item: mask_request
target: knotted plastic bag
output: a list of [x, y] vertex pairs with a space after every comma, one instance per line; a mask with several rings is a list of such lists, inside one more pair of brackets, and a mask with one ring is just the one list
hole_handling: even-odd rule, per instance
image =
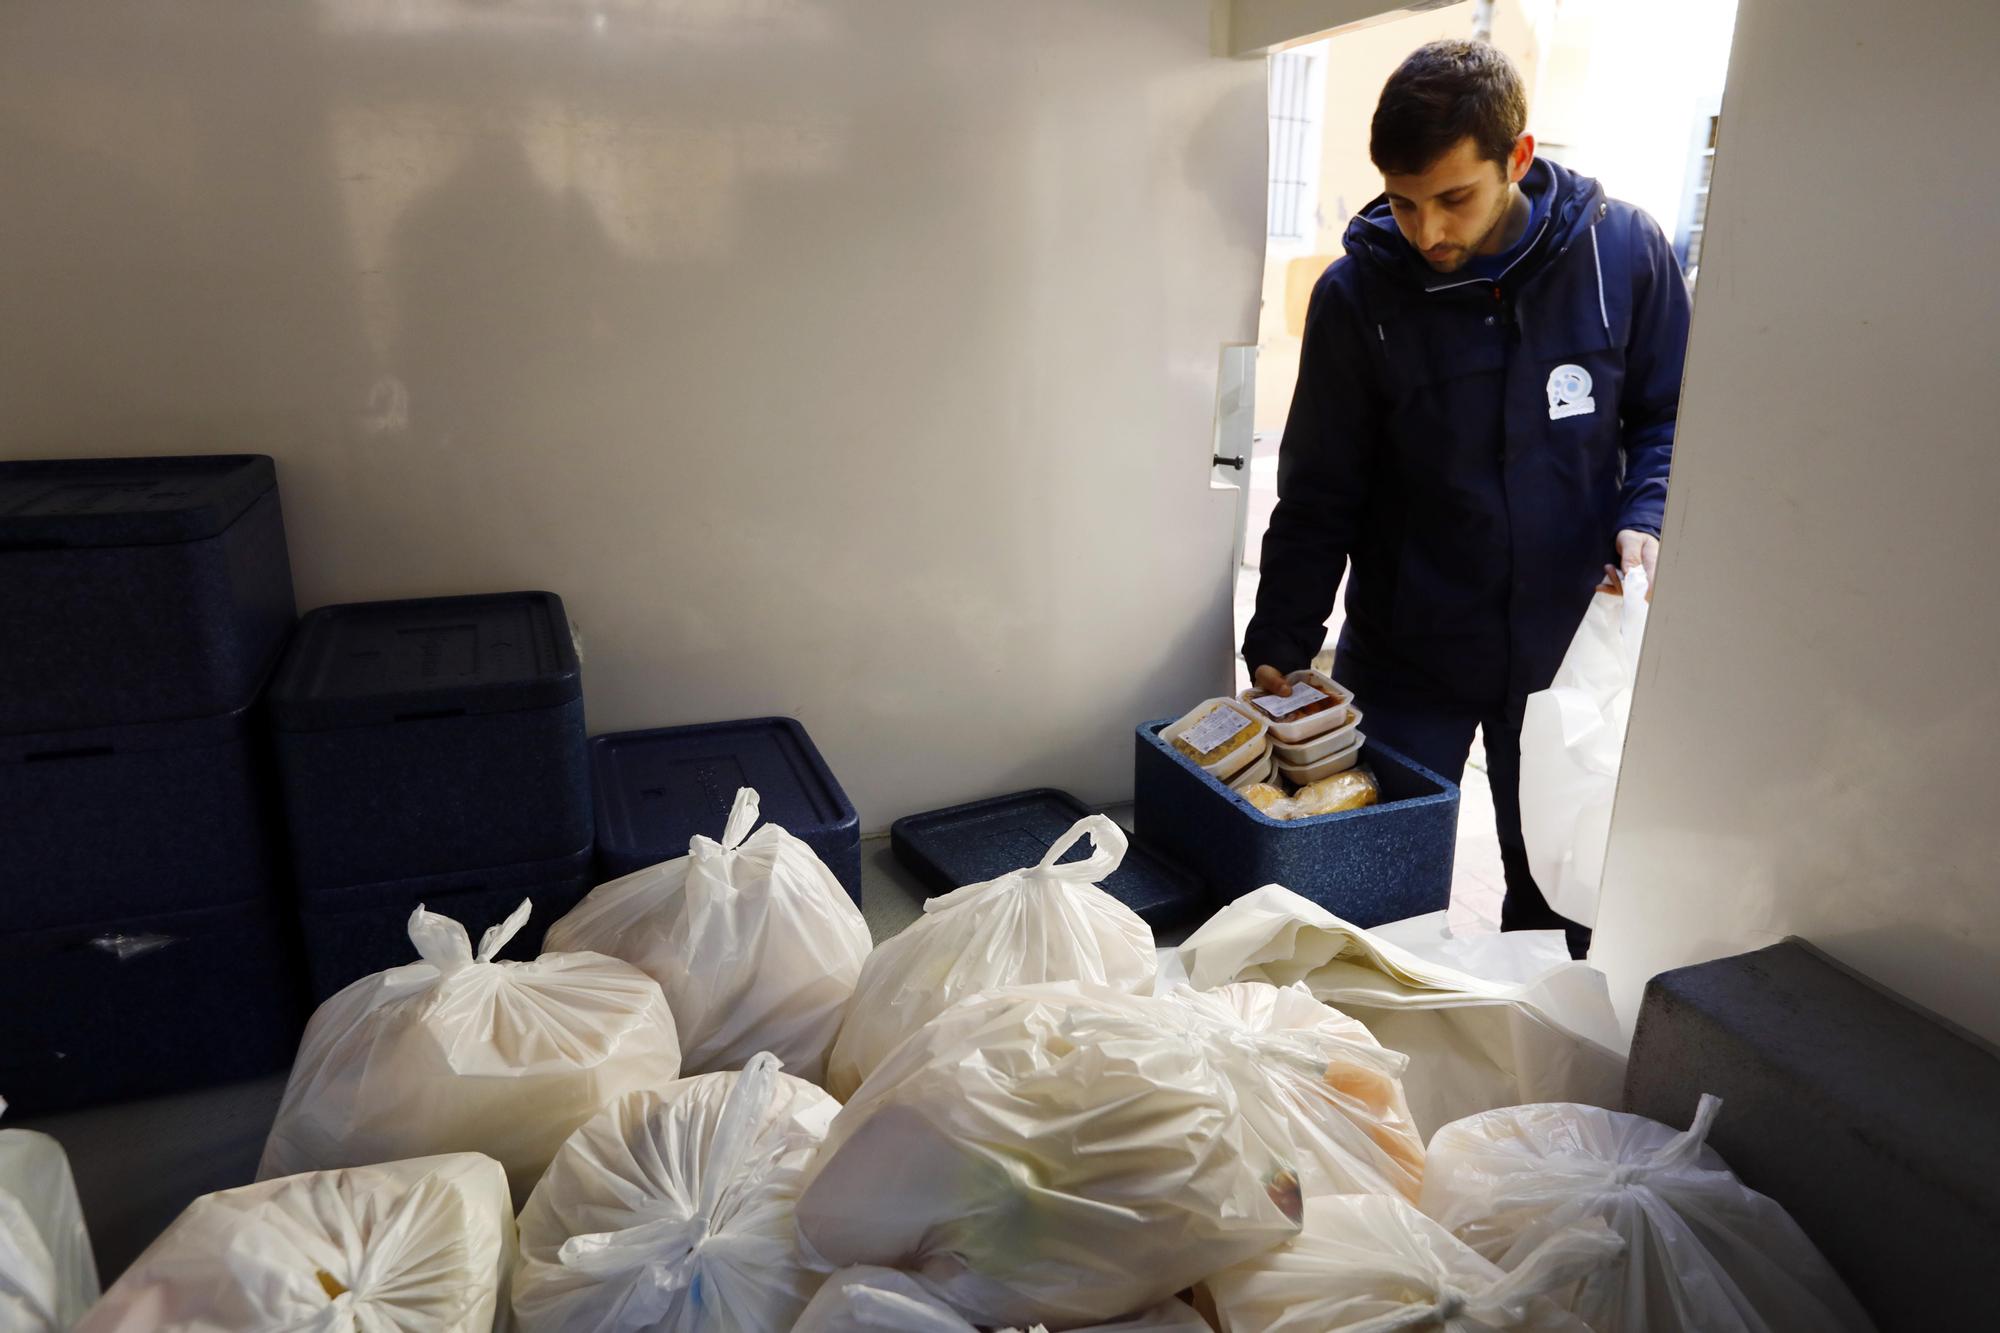
[[410, 917], [409, 936], [423, 961], [361, 978], [325, 1001], [310, 1020], [260, 1163], [259, 1178], [454, 1151], [482, 1152], [504, 1165], [517, 1203], [522, 1202], [567, 1136], [606, 1104], [632, 1089], [664, 1086], [679, 1076], [680, 1054], [673, 1018], [657, 983], [627, 963], [593, 953], [546, 953], [529, 962], [494, 961], [494, 955], [525, 924], [532, 908], [525, 900], [505, 922], [485, 932], [476, 955], [461, 924], [418, 907]]
[[[70, 1326], [98, 1296], [98, 1275], [68, 1160], [60, 1145], [47, 1135], [24, 1129], [0, 1129], [0, 1328], [13, 1333], [59, 1333]], [[0, 1098], [0, 1115], [7, 1104]]]
[[756, 830], [760, 802], [754, 789], [738, 791], [721, 842], [697, 835], [687, 855], [600, 885], [546, 932], [547, 949], [595, 951], [630, 962], [658, 981], [676, 1018], [686, 1074], [740, 1069], [759, 1051], [770, 1051], [796, 1076], [817, 1083], [872, 943], [863, 915], [811, 847], [772, 823]]
[[[826, 1280], [798, 1322], [791, 1326], [791, 1333], [980, 1333], [916, 1276], [895, 1270], [864, 1266], [840, 1270]], [[1212, 1333], [1207, 1323], [1190, 1307], [1175, 1299], [1138, 1315], [1078, 1329], [1073, 1333]], [[1036, 1325], [1024, 1333], [1048, 1333], [1044, 1326]], [[997, 1333], [1023, 1333], [1015, 1328]]]
[[991, 1326], [1074, 1328], [1155, 1306], [1210, 1272], [1281, 1243], [1298, 1228], [1298, 1181], [1292, 1162], [1246, 1126], [1236, 1088], [1256, 1082], [1241, 1045], [1207, 1040], [1167, 1001], [1065, 982], [1003, 990], [959, 1002], [898, 1046], [848, 1101], [809, 1170], [796, 1212], [803, 1246], [831, 1266], [874, 1265], [914, 1271], [970, 1323]]
[[1318, 1001], [1304, 986], [1278, 987], [1250, 981], [1203, 992], [1183, 986], [1165, 997], [1220, 1038], [1240, 1044], [1258, 1081], [1236, 1088], [1250, 1127], [1276, 1142], [1290, 1139], [1304, 1197], [1330, 1193], [1391, 1193], [1415, 1203], [1422, 1180], [1424, 1145], [1406, 1104], [1399, 1077], [1409, 1061], [1401, 1054], [1383, 1049], [1363, 1025]]
[[1198, 1295], [1221, 1333], [1590, 1333], [1590, 1327], [1546, 1298], [1547, 1294], [1616, 1259], [1623, 1246], [1601, 1223], [1560, 1230], [1510, 1273], [1491, 1264], [1399, 1197], [1348, 1194], [1307, 1200], [1302, 1233], [1292, 1242], [1212, 1276]]
[[504, 1310], [505, 1283], [514, 1255], [514, 1225], [504, 1172], [497, 1163], [476, 1154], [452, 1154], [285, 1177], [199, 1197], [148, 1247], [77, 1326], [76, 1333], [487, 1333]]
[[[1151, 992], [1157, 965], [1152, 930], [1130, 909], [1096, 886], [1118, 868], [1129, 843], [1122, 829], [1106, 817], [1094, 814], [1077, 822], [1036, 865], [928, 900], [922, 918], [876, 949], [864, 966], [828, 1065], [827, 1088], [845, 1101], [902, 1040], [961, 998], [999, 987], [1063, 981], [1085, 982], [1140, 994]], [[1059, 863], [1086, 836], [1093, 844], [1092, 856], [1072, 864]]]
[[1549, 1236], [1580, 1221], [1600, 1220], [1628, 1242], [1624, 1260], [1589, 1275], [1560, 1295], [1563, 1303], [1599, 1333], [1776, 1333], [1869, 1330], [1874, 1326], [1809, 1239], [1778, 1203], [1743, 1186], [1704, 1142], [1722, 1103], [1705, 1094], [1690, 1129], [1683, 1133], [1642, 1117], [1582, 1105], [1540, 1104], [1491, 1111], [1447, 1126], [1433, 1137], [1422, 1202], [1425, 1211], [1490, 1260], [1511, 1268]]
[[557, 1155], [520, 1216], [522, 1267], [513, 1290], [519, 1333], [764, 1333], [791, 1328], [824, 1276], [798, 1254], [793, 1209], [802, 1174], [840, 1105], [813, 1085], [781, 1073], [776, 1056], [760, 1052], [741, 1073], [711, 1073], [624, 1096], [576, 1131]]

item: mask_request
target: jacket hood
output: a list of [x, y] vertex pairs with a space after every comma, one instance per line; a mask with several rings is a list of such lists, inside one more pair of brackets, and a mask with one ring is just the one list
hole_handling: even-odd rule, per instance
[[[1353, 259], [1396, 279], [1428, 290], [1461, 285], [1464, 280], [1434, 271], [1401, 235], [1384, 193], [1369, 203], [1352, 219], [1344, 235], [1344, 248]], [[1542, 230], [1520, 262], [1522, 273], [1532, 273], [1550, 254], [1557, 253], [1582, 238], [1606, 208], [1604, 193], [1598, 181], [1571, 171], [1550, 160], [1538, 157], [1529, 168], [1530, 177], [1546, 172], [1553, 178], [1553, 195]]]

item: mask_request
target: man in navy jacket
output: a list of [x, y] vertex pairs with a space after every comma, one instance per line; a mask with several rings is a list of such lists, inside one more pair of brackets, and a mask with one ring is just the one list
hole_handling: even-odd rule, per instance
[[1335, 672], [1356, 694], [1367, 734], [1457, 781], [1477, 728], [1483, 728], [1507, 883], [1503, 929], [1567, 927], [1573, 953], [1587, 949], [1588, 932], [1550, 911], [1527, 868], [1518, 815], [1519, 731], [1526, 696], [1549, 686], [1596, 586], [1615, 569], [1654, 568], [1665, 500], [1691, 302], [1667, 240], [1646, 214], [1605, 196], [1597, 183], [1535, 156], [1520, 78], [1505, 56], [1484, 43], [1444, 40], [1413, 52], [1386, 83], [1372, 123], [1370, 150], [1387, 190], [1347, 227], [1343, 256], [1320, 277], [1308, 308], [1298, 382], [1280, 450], [1278, 502], [1264, 541], [1257, 606], [1243, 648], [1260, 688], [1285, 692], [1283, 676], [1314, 658], [1344, 570], [1352, 566]]

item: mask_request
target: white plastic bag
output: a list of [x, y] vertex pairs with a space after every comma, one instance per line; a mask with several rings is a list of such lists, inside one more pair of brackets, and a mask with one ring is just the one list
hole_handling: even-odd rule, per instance
[[[827, 1088], [844, 1102], [902, 1040], [961, 998], [1000, 987], [1064, 981], [1087, 982], [1137, 994], [1151, 993], [1157, 966], [1151, 929], [1131, 910], [1095, 885], [1118, 868], [1129, 843], [1122, 829], [1102, 815], [1080, 819], [1037, 865], [986, 883], [966, 886], [926, 902], [923, 917], [876, 949], [864, 966], [828, 1065]], [[1084, 836], [1092, 839], [1093, 855], [1073, 864], [1057, 864]]]
[[1288, 1244], [1210, 1277], [1201, 1295], [1221, 1333], [1391, 1333], [1443, 1330], [1448, 1333], [1593, 1333], [1584, 1323], [1551, 1302], [1544, 1295], [1615, 1259], [1622, 1245], [1602, 1224], [1564, 1229], [1511, 1274], [1490, 1263], [1399, 1197], [1348, 1194], [1307, 1200], [1302, 1234]]
[[678, 1077], [680, 1055], [673, 1018], [657, 983], [625, 962], [590, 953], [545, 953], [532, 962], [495, 962], [492, 957], [526, 923], [531, 906], [525, 900], [504, 923], [485, 932], [476, 956], [462, 925], [418, 907], [410, 918], [409, 935], [423, 961], [362, 978], [323, 1002], [309, 1022], [259, 1167], [259, 1178], [447, 1152], [484, 1152], [505, 1166], [517, 1205], [523, 1201], [567, 1136], [608, 1102], [634, 1089], [663, 1086]]
[[1240, 1044], [1258, 1081], [1235, 1085], [1248, 1125], [1275, 1144], [1290, 1139], [1304, 1197], [1333, 1193], [1393, 1193], [1416, 1202], [1422, 1179], [1424, 1145], [1408, 1111], [1399, 1079], [1408, 1061], [1401, 1054], [1383, 1049], [1361, 1024], [1320, 1002], [1303, 986], [1281, 987], [1246, 981], [1203, 992], [1185, 986], [1165, 998], [1226, 1040]]
[[1615, 793], [1647, 615], [1647, 578], [1642, 568], [1624, 572], [1621, 591], [1596, 593], [1549, 688], [1528, 696], [1520, 736], [1519, 796], [1522, 834], [1532, 877], [1554, 911], [1585, 926], [1595, 923]]
[[1624, 1261], [1592, 1274], [1561, 1297], [1597, 1333], [1826, 1333], [1871, 1330], [1872, 1324], [1816, 1248], [1780, 1205], [1742, 1185], [1704, 1141], [1722, 1103], [1704, 1095], [1691, 1128], [1683, 1134], [1646, 1118], [1587, 1106], [1546, 1104], [1496, 1110], [1447, 1126], [1434, 1137], [1422, 1201], [1425, 1211], [1489, 1259], [1510, 1268], [1552, 1233], [1581, 1221], [1599, 1219], [1629, 1243]]
[[[67, 1157], [55, 1139], [27, 1129], [0, 1129], [0, 1329], [13, 1333], [57, 1333], [68, 1328], [99, 1295], [96, 1265]], [[7, 1104], [0, 1098], [0, 1115]]]
[[760, 803], [754, 789], [739, 789], [721, 843], [697, 835], [687, 855], [598, 886], [546, 933], [549, 951], [592, 951], [627, 960], [658, 981], [675, 1016], [686, 1075], [740, 1069], [761, 1050], [777, 1055], [789, 1072], [814, 1083], [823, 1080], [825, 1061], [872, 943], [863, 914], [810, 847], [774, 824], [756, 827]]
[[194, 1201], [115, 1283], [76, 1328], [81, 1333], [486, 1333], [504, 1310], [505, 1286], [514, 1251], [514, 1226], [504, 1173], [497, 1163], [476, 1154], [462, 1153], [292, 1176], [206, 1195]]
[[1233, 901], [1190, 936], [1180, 949], [1193, 985], [1206, 990], [1233, 980], [1259, 980], [1282, 986], [1302, 981], [1318, 999], [1361, 1021], [1380, 1043], [1411, 1058], [1402, 1083], [1415, 1124], [1425, 1134], [1476, 1112], [1538, 1099], [1616, 1106], [1622, 1101], [1623, 1045], [1603, 975], [1582, 962], [1562, 962], [1527, 984], [1485, 980], [1415, 955], [1279, 886], [1271, 884]]
[[978, 1325], [1071, 1328], [1154, 1306], [1214, 1270], [1279, 1244], [1296, 1230], [1299, 1213], [1296, 1171], [1244, 1124], [1234, 1082], [1254, 1080], [1238, 1047], [1195, 1040], [1193, 1029], [1170, 1003], [1067, 982], [1005, 990], [960, 1002], [899, 1046], [843, 1108], [810, 1170], [796, 1211], [803, 1246], [832, 1266], [879, 1265], [916, 1272], [963, 1317]]
[[586, 1123], [564, 1144], [520, 1215], [521, 1265], [512, 1302], [520, 1333], [761, 1333], [790, 1328], [824, 1277], [798, 1254], [793, 1210], [801, 1175], [840, 1106], [812, 1084], [781, 1073], [775, 1055], [760, 1053], [741, 1071], [698, 1076], [620, 1098]]
[[[791, 1325], [791, 1333], [979, 1333], [975, 1326], [958, 1315], [917, 1276], [896, 1270], [864, 1266], [840, 1270], [828, 1278], [797, 1323]], [[1074, 1333], [1211, 1333], [1209, 1326], [1192, 1308], [1177, 1300], [1128, 1318], [1078, 1329]], [[1043, 1325], [1037, 1325], [1027, 1333], [1047, 1333]]]

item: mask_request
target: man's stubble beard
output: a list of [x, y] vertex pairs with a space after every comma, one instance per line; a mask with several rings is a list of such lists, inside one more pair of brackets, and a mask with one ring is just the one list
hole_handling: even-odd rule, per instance
[[1478, 239], [1470, 247], [1460, 247], [1449, 262], [1442, 266], [1425, 256], [1425, 262], [1436, 272], [1443, 274], [1455, 273], [1464, 267], [1475, 254], [1482, 253], [1487, 243], [1501, 227], [1505, 225], [1517, 193], [1510, 183], [1510, 188], [1503, 192], [1494, 214]]

